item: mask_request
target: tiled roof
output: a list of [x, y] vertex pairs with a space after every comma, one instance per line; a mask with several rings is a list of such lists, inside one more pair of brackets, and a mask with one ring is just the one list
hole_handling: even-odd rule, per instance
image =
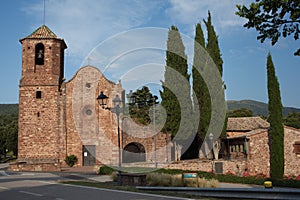
[[[46, 25], [42, 25], [42, 26], [35, 30], [33, 33], [26, 37], [27, 38], [37, 38], [42, 39], [57, 38], [57, 37]], [[24, 37], [22, 40], [25, 39]]]
[[240, 117], [238, 118], [228, 118], [227, 131], [250, 131], [263, 128], [264, 129], [265, 129], [269, 128], [270, 124], [265, 120], [260, 117]]
[[251, 131], [237, 134], [235, 135], [228, 134], [227, 137], [229, 139], [234, 139], [238, 138], [251, 137], [253, 135], [259, 134], [268, 131], [265, 129], [258, 129]]

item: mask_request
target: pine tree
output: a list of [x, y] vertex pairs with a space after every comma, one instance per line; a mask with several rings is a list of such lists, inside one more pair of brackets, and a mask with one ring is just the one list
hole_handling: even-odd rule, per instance
[[267, 81], [268, 93], [269, 103], [268, 101], [269, 117], [270, 126], [269, 133], [269, 137], [270, 159], [270, 174], [271, 178], [282, 178], [284, 171], [284, 132], [282, 112], [282, 107], [280, 91], [279, 83], [276, 75], [274, 66], [270, 52], [267, 57]]
[[[176, 26], [171, 26], [168, 35], [166, 57], [166, 67], [164, 76], [164, 80], [160, 94], [162, 99], [161, 104], [166, 110], [167, 118], [164, 126], [163, 131], [167, 133], [171, 133], [172, 137], [179, 137], [176, 139], [185, 140], [190, 137], [190, 135], [192, 132], [192, 121], [191, 117], [192, 111], [189, 80], [190, 76], [188, 73], [187, 57], [185, 53], [185, 48], [182, 41], [180, 34]], [[183, 148], [183, 152], [185, 151]]]

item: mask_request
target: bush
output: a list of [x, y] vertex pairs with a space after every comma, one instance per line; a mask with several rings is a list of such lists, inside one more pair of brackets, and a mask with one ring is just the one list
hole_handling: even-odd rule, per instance
[[77, 156], [73, 155], [69, 155], [71, 156], [66, 156], [65, 163], [66, 161], [66, 163], [69, 167], [73, 167], [78, 161], [78, 160]]
[[151, 173], [147, 174], [147, 184], [150, 186], [183, 186], [181, 178], [181, 176], [175, 175], [166, 174], [160, 173]]
[[99, 173], [97, 174], [104, 175], [111, 175], [115, 170], [116, 172], [116, 170], [110, 167], [103, 165], [105, 166], [101, 166], [99, 170]]

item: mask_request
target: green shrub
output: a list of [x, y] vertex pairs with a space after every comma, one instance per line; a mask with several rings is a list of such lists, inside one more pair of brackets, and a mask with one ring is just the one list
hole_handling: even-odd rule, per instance
[[66, 161], [66, 163], [69, 167], [73, 167], [78, 161], [78, 160], [77, 156], [73, 155], [69, 155], [71, 156], [66, 156], [65, 163]]
[[99, 174], [102, 175], [111, 175], [115, 170], [116, 172], [116, 170], [110, 167], [103, 165], [105, 166], [101, 166], [99, 170]]

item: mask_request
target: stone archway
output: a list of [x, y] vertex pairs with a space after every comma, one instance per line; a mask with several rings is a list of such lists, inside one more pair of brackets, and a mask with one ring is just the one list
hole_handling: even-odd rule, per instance
[[124, 148], [122, 156], [122, 162], [125, 163], [141, 162], [145, 162], [146, 160], [146, 155], [144, 146], [141, 144], [136, 142], [132, 142], [132, 143], [127, 144]]

